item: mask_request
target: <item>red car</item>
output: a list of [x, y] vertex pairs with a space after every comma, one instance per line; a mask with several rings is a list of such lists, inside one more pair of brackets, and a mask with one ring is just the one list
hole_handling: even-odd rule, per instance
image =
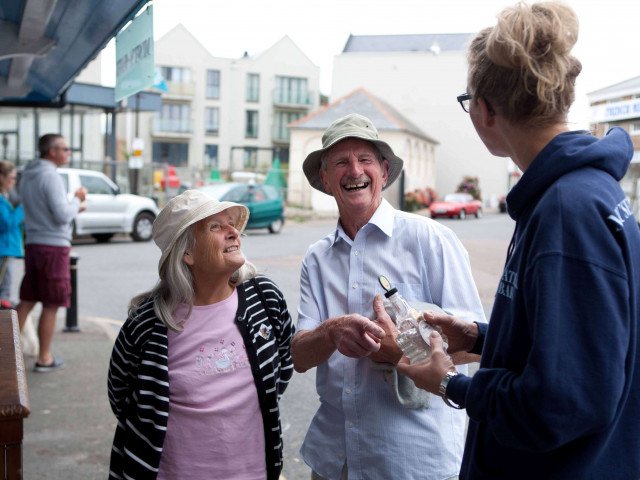
[[474, 199], [470, 194], [464, 193], [454, 193], [446, 195], [442, 201], [437, 201], [432, 203], [429, 208], [430, 212], [432, 218], [443, 217], [464, 219], [468, 215], [475, 215], [476, 219], [482, 217], [482, 206], [480, 201]]

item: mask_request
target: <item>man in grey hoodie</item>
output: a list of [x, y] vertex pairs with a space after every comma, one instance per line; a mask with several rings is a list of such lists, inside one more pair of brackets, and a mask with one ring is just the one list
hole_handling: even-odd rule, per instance
[[84, 209], [83, 203], [86, 195], [86, 188], [78, 189], [70, 201], [67, 196], [66, 188], [62, 179], [56, 171], [58, 167], [68, 163], [71, 151], [63, 136], [55, 134], [48, 134], [41, 137], [39, 141], [40, 158], [30, 161], [23, 171], [19, 186], [24, 208], [25, 242], [25, 273], [20, 289], [20, 303], [16, 308], [21, 330], [29, 314], [37, 302], [42, 302], [42, 312], [39, 320], [38, 333], [40, 348], [35, 368], [36, 372], [50, 372], [63, 366], [63, 361], [53, 356], [51, 349], [58, 307], [69, 307], [71, 288], [69, 254], [71, 243], [72, 229], [71, 224], [77, 213]]

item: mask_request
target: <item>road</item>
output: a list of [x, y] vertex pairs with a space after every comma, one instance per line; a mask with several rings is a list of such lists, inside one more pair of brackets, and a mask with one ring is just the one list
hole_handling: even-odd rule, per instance
[[[152, 287], [157, 279], [157, 263], [161, 254], [154, 243], [135, 243], [123, 235], [106, 244], [98, 244], [91, 240], [78, 240], [71, 249], [78, 257], [78, 304], [81, 321], [88, 319], [103, 325], [112, 338], [116, 335], [120, 324], [126, 318], [127, 304], [131, 297]], [[248, 232], [242, 240], [242, 247], [246, 257], [280, 286], [287, 300], [294, 320], [299, 300], [299, 267], [308, 245], [330, 232], [335, 227], [335, 220], [315, 220], [302, 223], [289, 222], [278, 236], [260, 231]], [[450, 220], [438, 220], [454, 230], [469, 252], [473, 272], [486, 313], [490, 311], [496, 286], [501, 273], [508, 244], [513, 228], [513, 222], [504, 214], [487, 214], [482, 219]], [[318, 405], [315, 389], [315, 370], [302, 374], [295, 374], [281, 404], [285, 446], [285, 468], [283, 474], [288, 480], [309, 479], [309, 470], [299, 457], [299, 449], [310, 421]], [[21, 278], [21, 266], [19, 262], [14, 275], [14, 289]], [[106, 396], [103, 404], [98, 407], [101, 411], [108, 412]], [[110, 431], [103, 443], [111, 443]]]

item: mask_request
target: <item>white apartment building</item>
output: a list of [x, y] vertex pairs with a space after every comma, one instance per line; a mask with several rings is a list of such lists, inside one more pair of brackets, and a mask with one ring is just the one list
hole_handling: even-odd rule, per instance
[[457, 96], [465, 91], [467, 74], [466, 48], [473, 34], [422, 34], [418, 35], [392, 35], [350, 36], [342, 52], [334, 58], [331, 100], [341, 97], [357, 88], [361, 87], [389, 103], [421, 129], [439, 142], [436, 160], [436, 190], [440, 196], [454, 191], [464, 176], [470, 175], [479, 177], [483, 201], [490, 206], [495, 206], [498, 197], [506, 193], [508, 186], [510, 160], [491, 156], [478, 137], [470, 120], [456, 100]]
[[587, 94], [590, 106], [590, 128], [597, 137], [603, 137], [609, 129], [615, 126], [623, 128], [630, 134], [634, 149], [632, 161], [626, 174], [621, 182], [621, 186], [632, 202], [636, 218], [640, 219], [640, 75], [597, 90]]
[[[205, 175], [214, 168], [223, 172], [267, 170], [276, 154], [285, 165], [289, 156], [289, 123], [303, 116], [319, 105], [319, 67], [315, 66], [287, 35], [261, 54], [234, 59], [214, 57], [183, 25], [178, 25], [155, 43], [155, 59], [167, 87], [162, 96], [162, 110], [158, 113], [141, 115], [137, 122], [131, 117], [119, 133], [125, 145], [130, 145], [133, 136], [145, 140], [144, 163], [155, 162], [201, 172]], [[130, 96], [129, 107], [134, 99]]]

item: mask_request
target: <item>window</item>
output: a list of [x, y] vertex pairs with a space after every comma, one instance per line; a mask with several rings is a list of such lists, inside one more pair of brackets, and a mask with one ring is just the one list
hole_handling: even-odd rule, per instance
[[152, 148], [153, 162], [169, 164], [176, 166], [188, 166], [188, 144], [184, 143], [158, 142], [154, 142]]
[[166, 80], [171, 82], [178, 83], [187, 83], [191, 81], [191, 72], [189, 68], [176, 67], [162, 66], [160, 68], [162, 77]]
[[220, 99], [220, 70], [207, 70], [206, 85], [206, 97], [212, 99]]
[[306, 78], [276, 76], [276, 80], [275, 101], [278, 103], [302, 105], [306, 105], [310, 104], [310, 101]]
[[634, 122], [629, 125], [629, 133], [632, 135], [640, 135], [640, 122]]
[[259, 100], [260, 78], [259, 74], [249, 73], [248, 72], [246, 82], [246, 101], [251, 102], [258, 102]]
[[224, 197], [224, 201], [236, 202], [240, 202], [245, 196], [247, 191], [247, 185], [242, 185], [233, 189], [227, 193]]
[[191, 132], [190, 107], [188, 104], [172, 103], [163, 103], [156, 126], [157, 129], [161, 131], [178, 132], [186, 133]]
[[85, 175], [80, 175], [79, 177], [81, 185], [87, 189], [87, 193], [92, 194], [107, 194], [112, 195], [115, 193], [110, 185], [101, 178], [95, 176]]
[[205, 167], [214, 168], [218, 169], [218, 146], [209, 144], [210, 145], [205, 145], [204, 150], [204, 163], [203, 161]]
[[252, 110], [246, 110], [246, 119], [245, 138], [258, 138], [258, 111]]
[[211, 134], [216, 135], [219, 133], [219, 107], [205, 107], [205, 130], [207, 134]]
[[290, 133], [287, 125], [303, 116], [303, 113], [297, 112], [280, 111], [276, 110], [274, 113], [273, 140], [276, 141], [282, 141], [289, 142], [290, 137]]
[[246, 169], [252, 169], [256, 167], [257, 163], [257, 148], [245, 147], [244, 150], [244, 158], [243, 167]]

